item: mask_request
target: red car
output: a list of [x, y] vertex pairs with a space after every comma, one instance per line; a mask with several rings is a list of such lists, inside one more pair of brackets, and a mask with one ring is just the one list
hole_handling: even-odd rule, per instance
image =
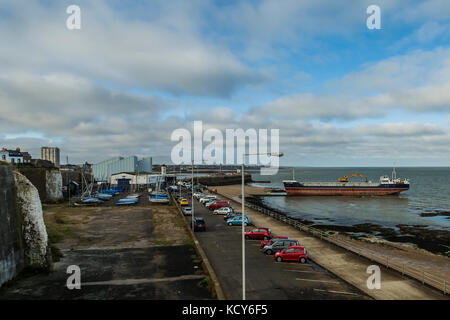
[[217, 201], [212, 204], [208, 206], [208, 209], [213, 211], [220, 208], [229, 206], [229, 205], [228, 201]]
[[287, 249], [275, 253], [274, 258], [277, 262], [288, 261], [296, 261], [302, 263], [306, 263], [307, 261], [307, 253], [306, 249], [302, 246], [292, 246]]
[[248, 239], [264, 239], [266, 240], [271, 239], [271, 232], [269, 228], [258, 228], [250, 231], [245, 232], [245, 238]]
[[288, 239], [288, 237], [286, 236], [274, 236], [270, 239], [264, 240], [261, 241], [260, 248], [262, 248], [266, 245], [268, 244], [272, 244], [276, 239]]

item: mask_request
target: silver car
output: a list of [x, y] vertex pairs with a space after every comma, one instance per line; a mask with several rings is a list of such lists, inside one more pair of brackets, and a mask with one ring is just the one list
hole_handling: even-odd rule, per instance
[[234, 212], [233, 208], [231, 207], [224, 207], [217, 209], [213, 211], [213, 214], [218, 215], [226, 215], [226, 214]]
[[277, 251], [281, 251], [290, 247], [291, 246], [298, 246], [300, 245], [298, 240], [290, 239], [277, 239], [274, 241], [270, 244], [270, 243], [263, 247], [262, 251], [266, 254], [269, 255], [276, 253]]

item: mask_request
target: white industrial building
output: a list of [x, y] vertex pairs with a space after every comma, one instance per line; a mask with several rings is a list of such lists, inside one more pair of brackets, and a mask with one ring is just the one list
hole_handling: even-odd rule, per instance
[[136, 172], [145, 173], [152, 173], [152, 157], [143, 158], [140, 160], [135, 156], [131, 156], [126, 158], [121, 157], [117, 157], [113, 158], [94, 164], [92, 168], [93, 174], [96, 181], [106, 182], [110, 182], [113, 175], [124, 173], [132, 173]]
[[157, 182], [158, 180], [167, 181], [167, 180], [172, 181], [176, 180], [176, 174], [166, 174], [164, 170], [161, 174], [157, 174], [146, 172], [123, 172], [112, 174], [109, 181], [111, 185], [115, 187], [120, 186], [125, 188], [129, 187], [133, 188], [137, 185], [141, 187], [146, 187]]
[[119, 173], [111, 175], [110, 181], [111, 185], [116, 186], [119, 184], [119, 179], [125, 179], [129, 180], [129, 184], [132, 185], [146, 185], [150, 183], [150, 179], [152, 175], [149, 173], [125, 172], [121, 172], [123, 173]]

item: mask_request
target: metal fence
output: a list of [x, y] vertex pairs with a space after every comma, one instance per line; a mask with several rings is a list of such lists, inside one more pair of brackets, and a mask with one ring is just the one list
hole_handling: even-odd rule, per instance
[[[381, 254], [380, 253], [369, 249], [356, 246], [351, 241], [344, 239], [338, 234], [331, 234], [304, 224], [283, 214], [278, 213], [268, 209], [249, 203], [245, 203], [245, 206], [292, 226], [297, 229], [302, 231], [359, 255], [384, 266], [388, 269], [396, 270], [404, 276], [408, 276], [437, 289], [441, 291], [445, 294], [449, 293], [450, 285], [450, 280], [416, 267], [403, 263], [405, 262], [396, 261], [397, 259]], [[230, 200], [237, 201], [223, 194], [220, 195]]]

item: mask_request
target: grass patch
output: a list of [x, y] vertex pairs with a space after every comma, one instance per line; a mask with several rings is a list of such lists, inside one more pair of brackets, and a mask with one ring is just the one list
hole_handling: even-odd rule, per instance
[[211, 281], [209, 277], [205, 277], [205, 278], [198, 282], [197, 285], [200, 288], [209, 288]]

